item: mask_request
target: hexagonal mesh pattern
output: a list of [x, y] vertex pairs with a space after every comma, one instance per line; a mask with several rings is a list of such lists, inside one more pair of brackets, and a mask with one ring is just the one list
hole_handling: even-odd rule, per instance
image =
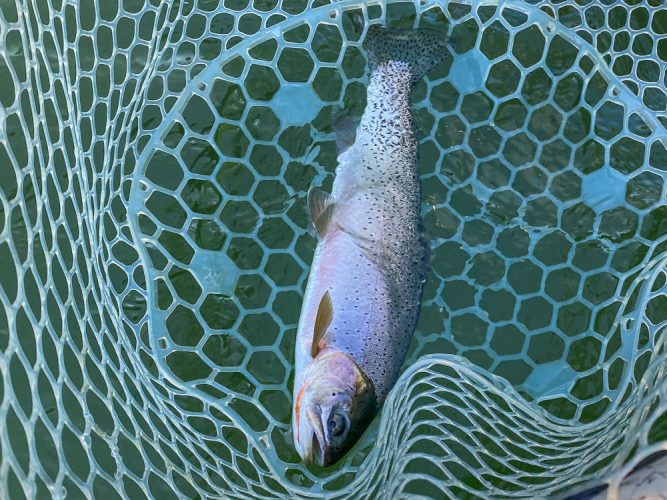
[[[667, 322], [664, 178], [667, 169], [666, 10], [661, 2], [423, 1], [419, 3], [285, 0], [169, 2], [115, 1], [4, 3], [0, 9], [0, 257], [0, 421], [1, 497], [262, 497], [300, 495], [464, 496], [533, 497], [561, 491], [622, 463], [636, 450], [665, 439], [664, 327]], [[405, 371], [379, 417], [354, 452], [329, 471], [306, 469], [293, 450], [289, 426], [295, 328], [315, 240], [309, 233], [304, 197], [310, 185], [331, 185], [337, 158], [331, 117], [339, 107], [360, 116], [365, 103], [365, 55], [361, 45], [369, 22], [405, 28], [427, 27], [448, 32], [454, 58], [432, 70], [414, 91], [415, 119], [419, 130], [425, 225], [432, 242], [432, 262], [419, 325]], [[352, 19], [359, 14], [366, 22], [361, 33]]]

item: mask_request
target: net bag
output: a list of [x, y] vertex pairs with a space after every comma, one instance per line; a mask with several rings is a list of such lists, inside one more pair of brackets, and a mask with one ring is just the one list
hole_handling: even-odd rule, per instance
[[[0, 435], [0, 497], [5, 498], [132, 498], [409, 497], [534, 498], [560, 493], [619, 467], [637, 453], [661, 448], [666, 437], [664, 328], [667, 317], [664, 176], [667, 169], [667, 10], [662, 1], [438, 1], [204, 0], [188, 2], [18, 0], [0, 5]], [[367, 79], [363, 38], [373, 22], [400, 28], [428, 27], [448, 33], [453, 57], [430, 72], [412, 94], [423, 182], [423, 218], [433, 251], [419, 324], [403, 374], [372, 427], [352, 453], [330, 470], [306, 469], [291, 445], [290, 420], [295, 330], [315, 238], [309, 234], [305, 198], [310, 185], [330, 187], [337, 159], [332, 117], [341, 108], [355, 117], [363, 112]]]

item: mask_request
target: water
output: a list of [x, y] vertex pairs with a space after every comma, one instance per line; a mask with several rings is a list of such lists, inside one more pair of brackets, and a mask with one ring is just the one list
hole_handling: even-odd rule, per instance
[[[225, 3], [226, 14], [213, 2], [185, 3], [180, 9], [113, 2], [101, 9], [65, 7], [63, 19], [78, 46], [77, 127], [60, 123], [52, 109], [77, 113], [58, 84], [44, 108], [56, 148], [42, 145], [49, 158], [34, 160], [33, 175], [17, 169], [28, 165], [29, 128], [19, 126], [18, 115], [30, 121], [35, 109], [19, 110], [18, 83], [1, 94], [8, 137], [0, 148], [3, 197], [4, 233], [11, 245], [0, 246], [8, 266], [0, 273], [7, 319], [0, 394], [6, 394], [0, 413], [11, 433], [3, 439], [6, 487], [17, 498], [30, 466], [38, 464], [40, 481], [76, 496], [78, 490], [132, 496], [144, 488], [153, 495], [213, 495], [252, 488], [252, 494], [333, 491], [348, 495], [382, 487], [384, 493], [437, 495], [444, 486], [453, 497], [494, 490], [534, 496], [582, 479], [627, 455], [635, 438], [618, 433], [642, 398], [631, 390], [641, 381], [665, 320], [663, 259], [665, 146], [661, 119], [605, 65], [594, 48], [578, 44], [564, 10], [560, 25], [528, 3], [471, 8], [464, 4], [370, 5], [366, 11], [351, 3], [310, 11], [295, 1], [284, 4], [289, 20], [271, 4]], [[339, 109], [358, 117], [365, 106], [365, 59], [352, 17], [355, 12], [401, 27], [426, 26], [450, 33], [454, 62], [436, 67], [416, 89], [413, 100], [420, 143], [425, 228], [432, 241], [432, 262], [421, 317], [403, 377], [386, 408], [354, 452], [331, 470], [306, 469], [293, 451], [289, 432], [294, 334], [315, 239], [309, 232], [304, 197], [310, 185], [330, 187], [337, 158], [331, 122]], [[0, 83], [11, 67], [21, 81], [25, 63], [17, 30], [9, 30]], [[58, 34], [59, 17], [43, 35], [47, 60], [62, 58], [47, 41]], [[65, 421], [65, 431], [27, 421], [31, 405], [53, 425]], [[428, 466], [416, 455], [421, 452], [457, 458]], [[501, 440], [519, 460], [509, 464], [493, 443]], [[45, 205], [42, 220], [32, 215], [36, 189]], [[621, 11], [607, 8], [609, 23], [621, 22]], [[585, 22], [594, 23], [600, 7], [589, 7]], [[96, 35], [76, 34], [75, 19]], [[116, 24], [117, 39], [96, 16]], [[32, 374], [39, 352], [47, 367]], [[151, 43], [162, 32], [169, 48]], [[92, 39], [102, 60], [93, 65]], [[548, 451], [536, 436], [549, 435]], [[647, 24], [637, 9], [632, 22]], [[36, 448], [38, 463], [24, 452]], [[433, 452], [434, 435], [443, 451]]]

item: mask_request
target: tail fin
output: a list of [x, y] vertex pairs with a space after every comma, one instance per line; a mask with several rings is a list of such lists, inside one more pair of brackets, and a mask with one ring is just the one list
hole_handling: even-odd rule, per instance
[[413, 85], [417, 83], [431, 68], [451, 56], [447, 46], [447, 36], [443, 33], [427, 29], [405, 30], [386, 28], [376, 24], [369, 27], [364, 43], [364, 47], [368, 54], [371, 72], [381, 64], [391, 61], [399, 61], [409, 64]]

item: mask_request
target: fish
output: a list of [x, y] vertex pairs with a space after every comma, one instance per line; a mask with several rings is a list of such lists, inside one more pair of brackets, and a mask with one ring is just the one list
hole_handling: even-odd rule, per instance
[[341, 459], [356, 443], [375, 417], [397, 379], [417, 323], [428, 264], [428, 242], [422, 230], [420, 176], [410, 100], [411, 90], [428, 70], [450, 56], [445, 33], [424, 29], [404, 31], [371, 24], [363, 43], [370, 71], [366, 105], [352, 144], [338, 155], [335, 179], [330, 193], [312, 186], [307, 195], [307, 206], [318, 240], [311, 266], [297, 329], [293, 395], [292, 428], [295, 448], [305, 463], [328, 467]]

